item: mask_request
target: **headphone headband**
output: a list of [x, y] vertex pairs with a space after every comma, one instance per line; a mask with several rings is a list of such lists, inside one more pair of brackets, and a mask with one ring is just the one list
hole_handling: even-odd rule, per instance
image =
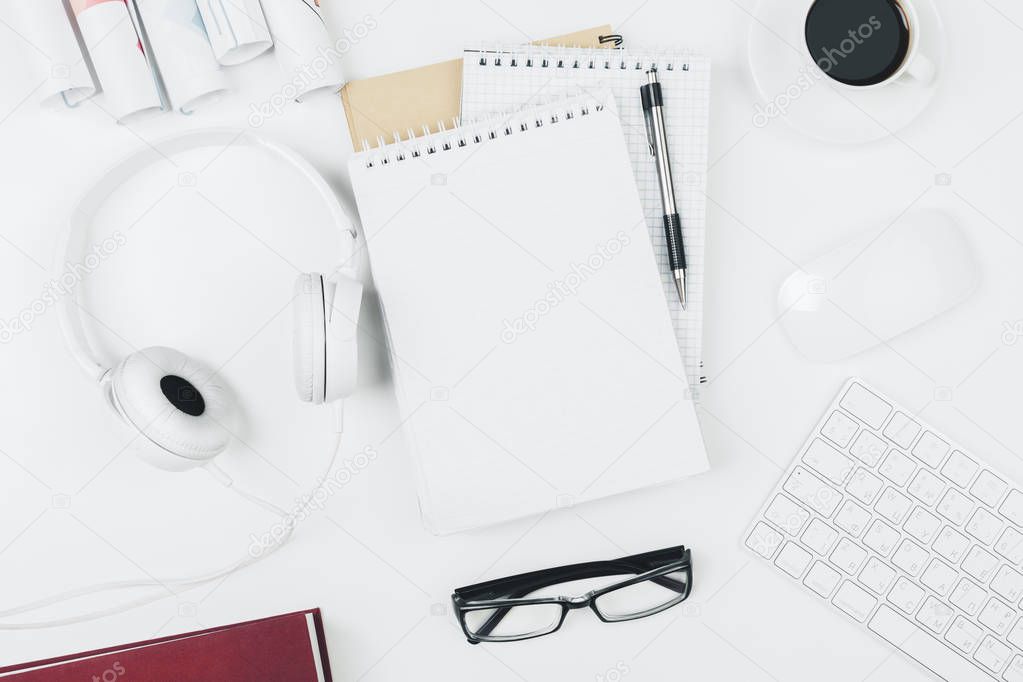
[[[316, 190], [329, 210], [333, 221], [345, 234], [341, 271], [358, 279], [358, 264], [350, 262], [355, 252], [356, 231], [354, 225], [324, 178], [303, 158], [286, 146], [273, 142], [248, 131], [225, 128], [213, 128], [193, 131], [165, 138], [115, 164], [83, 197], [72, 212], [56, 251], [55, 273], [59, 280], [67, 262], [77, 262], [82, 258], [87, 245], [87, 229], [102, 205], [117, 189], [138, 173], [154, 163], [165, 160], [171, 155], [203, 147], [222, 147], [247, 145], [268, 151], [300, 172]], [[77, 285], [69, 295], [62, 297], [57, 306], [60, 324], [70, 351], [83, 370], [97, 382], [110, 370], [100, 360], [88, 341], [81, 313]]]

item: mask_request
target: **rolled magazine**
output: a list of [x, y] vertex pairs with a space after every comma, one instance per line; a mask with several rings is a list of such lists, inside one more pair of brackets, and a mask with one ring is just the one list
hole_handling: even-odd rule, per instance
[[75, 106], [96, 94], [96, 86], [88, 62], [83, 53], [62, 0], [13, 0], [11, 4], [19, 29], [32, 48], [26, 52], [29, 68], [33, 70], [35, 81], [42, 81], [39, 91], [39, 100], [44, 106], [55, 105]]
[[143, 46], [125, 0], [71, 0], [71, 7], [75, 14], [85, 46], [93, 63], [102, 92], [102, 102], [97, 102], [120, 123], [143, 112], [161, 109], [163, 104], [153, 69], [143, 50]]
[[341, 63], [341, 53], [330, 39], [320, 7], [321, 0], [263, 0], [263, 9], [275, 43], [275, 54], [278, 62], [295, 87], [297, 100], [301, 101], [304, 96], [321, 89], [339, 90], [345, 81]]
[[227, 80], [215, 57], [195, 0], [131, 0], [136, 6], [151, 47], [170, 101], [174, 108], [189, 115], [202, 102], [210, 100], [227, 90]]

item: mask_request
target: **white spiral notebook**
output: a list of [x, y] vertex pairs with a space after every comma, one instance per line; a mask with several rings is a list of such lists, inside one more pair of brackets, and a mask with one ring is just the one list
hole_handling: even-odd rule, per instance
[[387, 331], [400, 417], [417, 469], [420, 503], [425, 523], [434, 532], [447, 533], [516, 518], [681, 478], [708, 468], [706, 454], [654, 258], [613, 97], [600, 91], [510, 116], [357, 154], [349, 165]]
[[[610, 88], [616, 99], [646, 219], [659, 266], [679, 346], [693, 391], [693, 399], [699, 401], [699, 385], [705, 381], [702, 357], [702, 335], [704, 292], [704, 256], [706, 225], [706, 176], [709, 133], [710, 61], [706, 57], [686, 52], [645, 52], [622, 50], [541, 47], [514, 45], [464, 51], [461, 121], [469, 122], [570, 93]], [[640, 86], [646, 83], [646, 70], [656, 67], [665, 100], [665, 115], [671, 161], [687, 259], [688, 310], [682, 310], [667, 263], [661, 200], [655, 164], [649, 148], [639, 93]]]

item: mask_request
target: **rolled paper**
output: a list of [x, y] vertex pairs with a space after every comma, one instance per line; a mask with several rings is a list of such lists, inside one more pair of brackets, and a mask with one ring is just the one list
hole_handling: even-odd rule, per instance
[[137, 31], [124, 0], [71, 0], [71, 7], [75, 14], [85, 45], [93, 64], [103, 95], [103, 106], [120, 122], [125, 122], [128, 118], [146, 111], [160, 109], [163, 105], [153, 72], [145, 54]]
[[215, 57], [195, 0], [132, 0], [136, 5], [168, 95], [174, 107], [183, 113], [190, 114], [201, 101], [210, 99], [227, 89], [226, 78]]
[[47, 106], [65, 104], [70, 107], [76, 106], [96, 93], [96, 85], [62, 0], [15, 0], [12, 4], [18, 25], [28, 43], [32, 46], [26, 54], [37, 81], [44, 81], [39, 89], [40, 103]]
[[341, 61], [341, 53], [329, 37], [320, 7], [320, 0], [263, 0], [263, 9], [276, 46], [275, 55], [282, 69], [291, 80], [297, 91], [296, 99], [300, 101], [307, 94], [325, 87], [337, 92], [345, 82]]
[[273, 44], [259, 0], [196, 0], [215, 56], [219, 63], [226, 66], [235, 65], [248, 61], [269, 49]]

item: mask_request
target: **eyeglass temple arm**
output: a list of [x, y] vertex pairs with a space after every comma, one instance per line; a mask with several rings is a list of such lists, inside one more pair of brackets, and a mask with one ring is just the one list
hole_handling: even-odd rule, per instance
[[541, 570], [489, 581], [455, 590], [455, 595], [467, 601], [472, 601], [507, 598], [509, 594], [519, 592], [524, 589], [528, 592], [561, 582], [613, 575], [625, 571], [640, 573], [683, 559], [688, 553], [682, 546], [611, 560], [588, 562]]
[[[494, 583], [502, 583], [500, 588], [494, 584], [491, 596], [473, 595], [472, 600], [491, 599], [521, 599], [540, 589], [561, 583], [619, 574], [624, 571], [643, 573], [682, 559], [689, 553], [675, 548], [671, 550], [663, 550], [616, 560], [584, 563], [533, 572], [481, 584], [476, 588], [481, 589]], [[513, 607], [503, 607], [497, 609], [477, 631], [477, 635], [488, 636]], [[665, 575], [651, 578], [652, 582], [679, 593], [684, 593], [688, 588], [687, 584]], [[456, 591], [464, 599], [470, 598]]]
[[[569, 575], [548, 575], [535, 581], [518, 583], [509, 587], [508, 591], [503, 595], [492, 598], [504, 598], [517, 599], [525, 597], [538, 590], [560, 583], [619, 574], [624, 570], [638, 574], [643, 573], [657, 567], [643, 567], [635, 565], [629, 566], [623, 564], [618, 566], [606, 566], [602, 568], [595, 568], [588, 572], [577, 571]], [[680, 592], [684, 591], [685, 584], [666, 575], [652, 577], [650, 580], [669, 589]]]

